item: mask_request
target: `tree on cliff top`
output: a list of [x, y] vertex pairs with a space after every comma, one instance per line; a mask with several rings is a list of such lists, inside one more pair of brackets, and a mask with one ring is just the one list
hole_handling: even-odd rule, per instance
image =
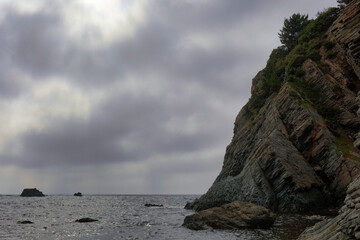
[[280, 39], [281, 43], [285, 45], [288, 50], [291, 50], [297, 44], [297, 40], [300, 35], [309, 22], [308, 17], [308, 15], [302, 15], [298, 13], [297, 14], [293, 14], [290, 18], [284, 20], [284, 25], [283, 27], [278, 34]]

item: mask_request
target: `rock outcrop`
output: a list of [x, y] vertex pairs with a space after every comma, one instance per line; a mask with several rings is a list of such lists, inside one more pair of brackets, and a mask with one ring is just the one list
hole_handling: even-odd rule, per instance
[[82, 195], [82, 193], [80, 192], [78, 192], [73, 195], [76, 196], [77, 196], [81, 197]]
[[360, 178], [358, 178], [350, 184], [348, 189], [346, 198], [344, 202], [344, 206], [340, 210], [338, 216], [332, 219], [325, 220], [314, 225], [313, 227], [309, 228], [302, 233], [298, 239], [301, 240], [317, 240], [322, 239], [331, 240], [335, 240], [342, 239], [340, 240], [360, 239]]
[[257, 228], [265, 228], [270, 227], [274, 223], [275, 219], [275, 215], [268, 209], [264, 207], [260, 206], [247, 202], [234, 201], [234, 202], [224, 205], [220, 207], [211, 208], [186, 217], [184, 221], [183, 226], [193, 230], [218, 229], [234, 229]]
[[[360, 126], [358, 93], [360, 89], [358, 51], [358, 36], [360, 28], [360, 2], [353, 0], [340, 14], [338, 18], [326, 33], [326, 41], [335, 43], [331, 51], [322, 45], [319, 51], [322, 65], [309, 58], [303, 62], [301, 69], [303, 73], [303, 84], [309, 88], [316, 89], [316, 93], [323, 99], [320, 104], [315, 104], [289, 81], [284, 81], [279, 90], [268, 97], [265, 103], [260, 109], [253, 110], [249, 104], [245, 105], [238, 115], [235, 122], [233, 139], [226, 149], [222, 170], [208, 192], [185, 207], [198, 211], [219, 206], [236, 200], [247, 201], [278, 211], [306, 211], [315, 209], [326, 208], [332, 205], [339, 206], [345, 198], [347, 186], [358, 176], [360, 172], [358, 143]], [[261, 82], [261, 71], [253, 81], [252, 95]]]
[[23, 197], [44, 197], [45, 195], [40, 191], [35, 188], [31, 188], [33, 189], [24, 189], [21, 194], [20, 196]]

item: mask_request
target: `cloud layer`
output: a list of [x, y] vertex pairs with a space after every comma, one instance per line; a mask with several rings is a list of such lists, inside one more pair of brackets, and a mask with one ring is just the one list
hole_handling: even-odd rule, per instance
[[104, 1], [85, 1], [5, 0], [0, 6], [0, 193], [19, 193], [23, 187], [38, 187], [47, 193], [71, 193], [77, 191], [92, 193], [201, 193], [206, 191], [220, 170], [226, 145], [230, 142], [234, 118], [249, 97], [252, 77], [265, 66], [267, 58], [272, 49], [280, 45], [277, 34], [285, 18], [296, 12], [309, 13], [311, 17], [326, 7], [336, 6], [336, 1], [264, 1], [237, 0], [221, 1], [205, 0], [183, 1], [168, 0]]

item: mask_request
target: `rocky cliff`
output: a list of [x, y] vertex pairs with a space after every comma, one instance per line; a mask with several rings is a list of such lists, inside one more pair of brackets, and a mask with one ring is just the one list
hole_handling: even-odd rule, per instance
[[[267, 67], [253, 79], [252, 96], [248, 103], [244, 106], [236, 118], [232, 141], [227, 147], [221, 172], [207, 193], [185, 207], [200, 210], [222, 205], [236, 200], [252, 202], [277, 211], [304, 211], [338, 205], [345, 199], [347, 186], [360, 174], [360, 145], [360, 95], [360, 0], [354, 0], [342, 11], [334, 9], [331, 13], [335, 18], [321, 35], [313, 34], [314, 30], [321, 22], [316, 23], [306, 29], [308, 35], [302, 37], [299, 45], [276, 60], [274, 65], [280, 69], [275, 72], [279, 86], [274, 92], [266, 88], [275, 84], [265, 85], [269, 81], [268, 72], [272, 59], [271, 55]], [[319, 17], [321, 21], [331, 14], [328, 12]], [[273, 55], [281, 55], [284, 51], [279, 48]], [[261, 96], [266, 100], [262, 102]]]

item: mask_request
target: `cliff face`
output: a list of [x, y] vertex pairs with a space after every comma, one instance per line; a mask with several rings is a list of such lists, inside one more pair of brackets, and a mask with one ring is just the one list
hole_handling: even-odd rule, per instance
[[[315, 102], [292, 82], [288, 81], [283, 82], [279, 91], [267, 98], [265, 104], [255, 113], [249, 110], [249, 102], [239, 113], [235, 122], [233, 139], [227, 147], [222, 170], [208, 192], [192, 203], [188, 204], [187, 208], [199, 210], [217, 206], [237, 200], [248, 201], [279, 211], [302, 211], [306, 210], [324, 208], [328, 205], [339, 205], [344, 199], [348, 184], [360, 174], [360, 151], [354, 145], [359, 148], [360, 142], [360, 98], [358, 93], [360, 88], [360, 1], [356, 0], [347, 6], [339, 15], [337, 19], [326, 33], [326, 42], [334, 42], [330, 49], [323, 46], [319, 49], [321, 65], [310, 58], [306, 60], [301, 65], [304, 80], [302, 84], [312, 88], [311, 94], [321, 96], [321, 104]], [[252, 95], [261, 83], [262, 71], [253, 80]]]

